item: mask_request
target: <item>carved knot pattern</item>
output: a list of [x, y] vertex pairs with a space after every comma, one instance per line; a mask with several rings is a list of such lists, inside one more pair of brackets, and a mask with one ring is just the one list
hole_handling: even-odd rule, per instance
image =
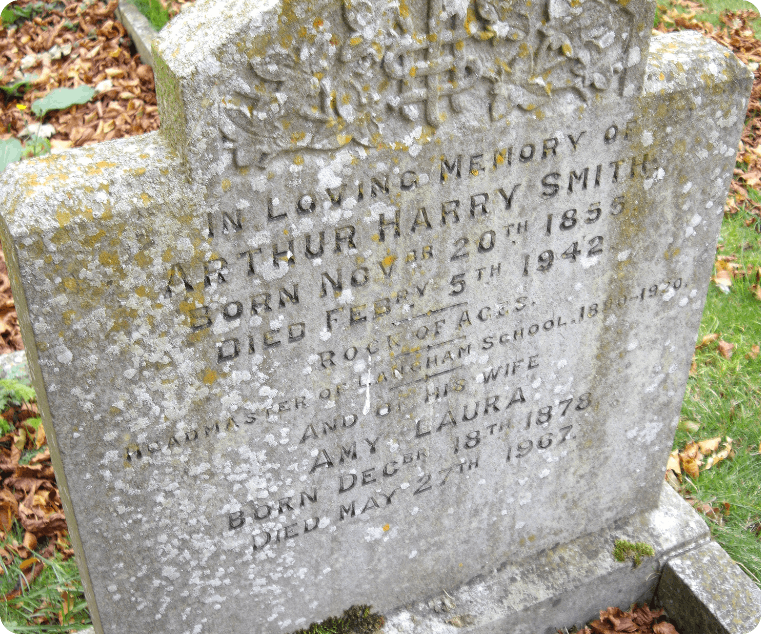
[[[605, 91], [620, 91], [630, 58], [629, 46], [634, 34], [635, 15], [620, 0], [544, 0], [544, 4], [527, 0], [343, 0], [341, 12], [301, 27], [295, 45], [269, 44], [264, 53], [252, 54], [246, 70], [225, 84], [219, 120], [225, 147], [234, 151], [237, 166], [265, 165], [280, 152], [302, 149], [331, 150], [352, 142], [369, 147], [401, 141], [416, 124], [424, 123], [435, 129], [450, 117], [503, 119], [515, 110], [527, 112], [546, 106], [559, 93], [570, 92], [583, 102]], [[413, 10], [406, 2], [426, 3]], [[412, 19], [424, 13], [426, 19]]]
[[[400, 18], [400, 23], [405, 31], [404, 37], [397, 37], [389, 47], [383, 58], [383, 67], [386, 73], [401, 84], [400, 94], [390, 96], [387, 101], [392, 108], [399, 108], [411, 120], [418, 119], [415, 104], [424, 103], [427, 123], [436, 128], [442, 123], [438, 104], [441, 97], [450, 97], [452, 109], [461, 113], [464, 109], [458, 96], [472, 88], [481, 75], [481, 61], [475, 57], [465, 57], [465, 42], [470, 36], [464, 28], [464, 22], [455, 15], [448, 15], [436, 0], [429, 0], [428, 34], [421, 38], [414, 38], [414, 31], [409, 19]], [[425, 59], [418, 61], [415, 55], [425, 52]]]

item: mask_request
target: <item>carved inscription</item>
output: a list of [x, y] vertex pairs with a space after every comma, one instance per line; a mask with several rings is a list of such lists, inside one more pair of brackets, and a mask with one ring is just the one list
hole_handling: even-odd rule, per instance
[[[192, 462], [195, 447], [250, 445], [290, 463], [299, 480], [262, 499], [237, 494], [226, 504], [220, 530], [247, 535], [255, 558], [306, 536], [353, 525], [364, 517], [406, 507], [425, 496], [438, 504], [479, 482], [513, 482], [527, 465], [562, 464], [588, 443], [601, 409], [610, 408], [612, 395], [599, 395], [584, 373], [594, 349], [569, 343], [606, 339], [638, 312], [655, 313], [692, 298], [690, 284], [678, 269], [623, 278], [609, 273], [637, 261], [621, 237], [638, 222], [638, 202], [626, 194], [633, 186], [650, 189], [667, 176], [652, 153], [631, 150], [635, 120], [612, 123], [602, 131], [579, 130], [467, 151], [423, 154], [396, 169], [380, 162], [355, 179], [348, 169], [341, 179], [284, 191], [256, 190], [247, 204], [211, 210], [207, 218], [207, 235], [214, 243], [213, 255], [200, 265], [180, 260], [169, 264], [161, 294], [187, 323], [188, 344], [207, 350], [212, 373], [237, 374], [240, 396], [229, 412], [193, 429], [179, 423], [174, 434], [149, 434], [125, 447], [124, 465], [141, 469], [184, 451]], [[486, 68], [466, 51], [440, 63], [442, 51], [428, 44], [399, 42], [383, 54], [400, 91], [396, 108], [405, 116], [422, 107], [426, 118], [440, 116], [445, 101], [456, 111], [457, 95]], [[433, 20], [430, 26], [445, 43], [465, 41], [456, 23]], [[444, 91], [435, 88], [447, 72], [462, 73], [458, 90]], [[414, 58], [421, 71], [419, 81], [407, 82], [401, 75]], [[595, 162], [582, 163], [575, 158], [583, 146], [595, 146]], [[555, 466], [539, 470], [544, 478]]]

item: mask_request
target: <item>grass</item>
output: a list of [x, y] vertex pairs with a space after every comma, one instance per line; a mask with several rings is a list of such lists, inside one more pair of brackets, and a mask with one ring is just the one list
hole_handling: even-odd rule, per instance
[[[3, 596], [21, 590], [16, 598], [0, 602], [0, 621], [15, 634], [54, 634], [70, 632], [92, 626], [84, 595], [80, 577], [74, 558], [70, 558], [65, 561], [58, 555], [48, 560], [36, 552], [31, 558], [22, 561], [19, 557], [10, 565], [2, 564], [3, 572], [0, 582], [0, 592]], [[40, 575], [29, 585], [23, 572], [29, 572], [32, 566], [44, 564]], [[17, 524], [2, 546], [14, 541], [20, 543], [23, 532]]]
[[160, 30], [169, 20], [169, 12], [159, 0], [131, 0], [138, 9], [150, 22], [156, 30]]
[[[745, 210], [723, 220], [719, 255], [735, 255], [740, 268], [753, 271], [752, 275], [735, 279], [728, 295], [711, 283], [698, 339], [713, 333], [718, 333], [721, 339], [737, 346], [730, 360], [722, 357], [715, 346], [707, 346], [695, 353], [695, 370], [689, 380], [682, 410], [682, 423], [675, 439], [675, 448], [682, 448], [690, 441], [722, 436], [732, 438], [735, 457], [701, 473], [697, 479], [684, 478], [685, 490], [702, 503], [729, 503], [729, 514], [720, 519], [707, 517], [713, 536], [741, 567], [761, 586], [761, 457], [758, 452], [761, 441], [761, 355], [752, 359], [752, 346], [761, 344], [761, 302], [752, 294], [751, 287], [755, 280], [755, 272], [761, 264], [761, 234], [744, 224], [752, 218]], [[698, 423], [701, 427], [696, 431], [688, 431], [687, 421]], [[751, 193], [761, 200], [761, 193]]]

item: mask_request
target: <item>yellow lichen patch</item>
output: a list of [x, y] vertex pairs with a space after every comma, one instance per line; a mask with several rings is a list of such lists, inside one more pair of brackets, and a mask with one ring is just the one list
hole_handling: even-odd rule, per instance
[[385, 532], [391, 529], [389, 524], [385, 524], [383, 527], [383, 531]]
[[168, 263], [172, 262], [175, 258], [173, 249], [169, 246], [164, 252], [162, 256], [162, 260], [163, 262]]
[[232, 184], [230, 180], [228, 179], [223, 179], [221, 183], [222, 191], [226, 192], [231, 188]]
[[304, 156], [300, 154], [299, 154], [295, 156], [294, 161], [293, 161], [295, 165], [303, 165], [304, 163]]
[[203, 382], [208, 385], [212, 384], [216, 381], [218, 377], [217, 372], [210, 369], [206, 369], [203, 376]]
[[62, 227], [68, 224], [71, 220], [71, 213], [63, 209], [59, 208], [56, 213], [56, 218], [60, 226]]
[[568, 44], [567, 42], [562, 44], [561, 49], [562, 53], [567, 57], [570, 57], [573, 53], [572, 47], [569, 42]]
[[409, 71], [409, 75], [412, 77], [415, 77], [417, 72], [417, 68], [414, 66], [412, 66]]
[[148, 205], [152, 202], [152, 198], [149, 194], [145, 193], [141, 193], [141, 199], [143, 203], [143, 204]]
[[142, 175], [146, 173], [146, 168], [138, 168], [134, 170], [134, 174], [137, 175]]
[[385, 268], [389, 267], [394, 263], [396, 259], [396, 255], [388, 255], [383, 259], [382, 263]]
[[298, 31], [298, 37], [304, 39], [307, 35], [307, 29], [305, 26], [301, 26]]
[[458, 51], [462, 51], [464, 47], [464, 45], [463, 41], [458, 41], [455, 43], [455, 47]]
[[659, 79], [660, 81], [664, 81], [665, 80], [665, 76], [663, 72], [662, 71], [659, 75]]
[[[100, 161], [96, 164], [99, 169], [113, 168], [118, 166], [118, 164], [113, 162], [107, 161]], [[143, 172], [145, 171], [143, 168]]]
[[399, 5], [399, 13], [402, 18], [406, 18], [410, 17], [410, 11], [409, 7], [405, 1], [404, 0], [400, 0]]
[[99, 262], [104, 266], [113, 268], [119, 266], [119, 258], [117, 252], [102, 251], [99, 255]]
[[518, 54], [519, 57], [523, 58], [527, 57], [530, 53], [530, 49], [528, 45], [524, 42], [520, 45], [519, 49]]
[[62, 317], [64, 322], [67, 326], [71, 326], [74, 320], [76, 314], [76, 310], [67, 310], [62, 313]]
[[143, 268], [148, 266], [153, 263], [153, 258], [149, 255], [142, 251], [140, 251], [135, 254], [134, 258], [138, 265]]
[[61, 228], [54, 232], [50, 242], [59, 246], [67, 243], [70, 241], [70, 237], [68, 233], [65, 229]]
[[336, 134], [336, 139], [339, 144], [339, 145], [343, 146], [349, 143], [352, 139], [352, 135], [342, 134], [338, 134], [337, 136]]
[[113, 324], [108, 332], [119, 332], [117, 331], [127, 332], [131, 329], [138, 315], [137, 309], [123, 307], [119, 307], [112, 311]]

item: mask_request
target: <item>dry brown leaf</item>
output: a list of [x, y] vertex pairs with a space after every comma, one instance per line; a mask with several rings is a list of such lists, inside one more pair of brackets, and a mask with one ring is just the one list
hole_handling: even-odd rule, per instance
[[698, 446], [700, 451], [703, 455], [707, 455], [715, 451], [719, 448], [721, 437], [712, 438], [698, 442]]
[[37, 546], [38, 542], [36, 537], [32, 532], [26, 531], [23, 538], [23, 545], [30, 550], [35, 550]]
[[718, 344], [719, 353], [726, 359], [730, 359], [732, 356], [736, 345], [719, 339]]
[[709, 457], [703, 470], [707, 470], [718, 464], [726, 459], [734, 457], [734, 452], [732, 446], [733, 441], [732, 438], [727, 437], [722, 449], [720, 451]]
[[695, 433], [700, 429], [701, 425], [694, 421], [689, 420], [685, 420], [679, 422], [678, 426], [680, 430], [686, 431], [690, 433]]
[[732, 273], [728, 270], [722, 269], [724, 270], [718, 270], [716, 274], [710, 278], [717, 286], [721, 291], [725, 293], [729, 293], [732, 285], [733, 277]]
[[[44, 428], [42, 424], [40, 424], [37, 429], [35, 435], [35, 447], [39, 449], [44, 445], [46, 445], [46, 436]], [[32, 463], [42, 462], [46, 459], [43, 454], [45, 453], [37, 455], [32, 461]], [[48, 460], [50, 456], [49, 450], [46, 450]]]
[[13, 494], [7, 489], [0, 489], [0, 524], [6, 533], [10, 533], [12, 526], [13, 520], [18, 514], [18, 502]]
[[758, 300], [761, 301], [761, 285], [755, 284], [750, 287], [751, 294], [754, 297]]
[[696, 349], [701, 349], [707, 346], [716, 341], [719, 337], [718, 333], [712, 333], [703, 337], [700, 343], [696, 347]]
[[694, 442], [691, 442], [686, 446], [684, 451], [679, 453], [682, 471], [692, 478], [694, 479], [698, 477], [700, 468], [702, 464], [702, 456], [700, 452], [698, 444]]
[[24, 571], [28, 569], [38, 563], [39, 563], [39, 559], [35, 557], [31, 557], [22, 561], [19, 565], [20, 570]]
[[761, 347], [758, 345], [753, 345], [750, 352], [746, 354], [746, 358], [752, 359], [756, 359], [759, 355], [761, 352]]
[[677, 451], [672, 451], [668, 458], [667, 465], [667, 469], [675, 472], [676, 474], [681, 475], [681, 471], [680, 464], [679, 455]]
[[653, 625], [653, 630], [654, 634], [679, 634], [672, 624], [665, 622], [660, 622]]

